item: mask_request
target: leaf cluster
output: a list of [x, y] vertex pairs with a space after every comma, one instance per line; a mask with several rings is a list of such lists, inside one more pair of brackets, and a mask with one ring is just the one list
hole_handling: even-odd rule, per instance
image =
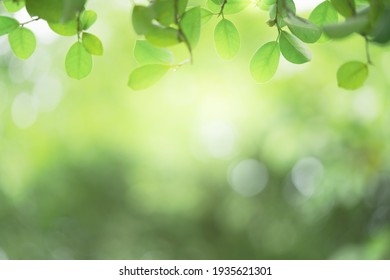
[[[340, 87], [351, 90], [361, 87], [369, 75], [369, 68], [372, 64], [369, 47], [372, 43], [384, 45], [390, 41], [390, 0], [325, 0], [312, 10], [308, 19], [297, 14], [294, 0], [258, 0], [257, 7], [269, 14], [269, 20], [265, 23], [278, 31], [276, 37], [258, 48], [252, 57], [249, 67], [253, 79], [259, 83], [267, 82], [274, 76], [278, 69], [281, 56], [293, 64], [307, 63], [313, 58], [308, 45], [315, 43], [321, 43], [331, 39], [341, 39], [356, 33], [364, 39], [366, 46], [366, 61], [350, 61], [342, 65], [337, 72], [337, 80]], [[214, 17], [218, 19], [214, 31], [214, 46], [219, 56], [225, 60], [232, 60], [240, 50], [241, 40], [239, 31], [229, 16], [243, 11], [250, 4], [249, 0], [207, 0], [205, 4], [200, 6], [191, 6], [187, 0], [148, 0], [146, 4], [134, 6], [132, 12], [132, 25], [139, 38], [135, 45], [134, 56], [139, 64], [130, 74], [128, 82], [129, 87], [136, 90], [145, 89], [158, 81], [171, 69], [175, 69], [193, 61], [194, 52], [201, 35], [202, 26]], [[66, 55], [65, 68], [68, 75], [73, 78], [80, 79], [87, 77], [91, 72], [93, 63], [92, 56], [103, 56], [103, 44], [97, 36], [86, 31], [97, 21], [97, 13], [86, 9], [87, 0], [2, 0], [4, 7], [12, 14], [25, 7], [31, 17], [30, 21], [21, 23], [11, 16], [0, 16], [0, 35], [7, 35], [12, 50], [18, 58], [27, 59], [32, 55], [36, 47], [36, 39], [34, 33], [24, 26], [36, 20], [44, 20], [53, 31], [62, 36], [74, 36], [76, 39]], [[177, 62], [170, 47], [182, 44], [188, 51], [188, 59]]]

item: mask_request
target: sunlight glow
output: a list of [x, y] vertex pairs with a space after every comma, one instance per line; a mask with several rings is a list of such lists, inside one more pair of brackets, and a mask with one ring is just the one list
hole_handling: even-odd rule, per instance
[[230, 157], [234, 153], [236, 137], [233, 129], [230, 125], [225, 122], [221, 121], [212, 121], [207, 123], [202, 126], [200, 132], [203, 143], [206, 147], [210, 155], [216, 158], [226, 158]]

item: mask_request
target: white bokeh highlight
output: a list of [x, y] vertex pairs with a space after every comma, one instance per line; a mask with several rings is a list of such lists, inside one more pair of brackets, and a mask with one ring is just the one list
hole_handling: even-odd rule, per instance
[[264, 164], [256, 160], [252, 159], [246, 159], [239, 162], [232, 167], [229, 171], [228, 176], [228, 180], [230, 185], [234, 191], [245, 197], [250, 197], [258, 194], [264, 190], [267, 185], [269, 177], [267, 168]]

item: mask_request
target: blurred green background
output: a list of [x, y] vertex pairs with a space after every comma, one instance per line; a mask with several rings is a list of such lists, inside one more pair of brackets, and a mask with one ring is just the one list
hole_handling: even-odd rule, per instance
[[[136, 65], [131, 52], [137, 37], [131, 29], [129, 16], [130, 6], [126, 1], [114, 1], [110, 6], [90, 0], [89, 7], [97, 11], [99, 18], [91, 32], [101, 37], [105, 47], [105, 56], [94, 59], [94, 71], [86, 80], [76, 81], [67, 78], [63, 65], [65, 54], [76, 38], [59, 38], [41, 25], [37, 27], [39, 36], [37, 52], [27, 61], [20, 61], [12, 55], [3, 35], [0, 42], [0, 258], [19, 259], [390, 259], [390, 114], [389, 109], [390, 76], [390, 47], [372, 47], [374, 65], [364, 88], [351, 92], [338, 89], [335, 76], [337, 69], [345, 60], [365, 60], [364, 42], [354, 37], [341, 41], [312, 45], [313, 62], [299, 66], [282, 61], [276, 77], [265, 85], [256, 85], [249, 74], [249, 61], [256, 49], [276, 37], [274, 30], [266, 26], [266, 13], [249, 8], [240, 15], [227, 17], [236, 24], [242, 36], [242, 46], [239, 54], [231, 63], [218, 59], [212, 40], [216, 18], [205, 25], [199, 46], [194, 52], [195, 64], [170, 73], [149, 90], [135, 93], [126, 87], [128, 75]], [[182, 56], [185, 49], [177, 48], [178, 57]]]

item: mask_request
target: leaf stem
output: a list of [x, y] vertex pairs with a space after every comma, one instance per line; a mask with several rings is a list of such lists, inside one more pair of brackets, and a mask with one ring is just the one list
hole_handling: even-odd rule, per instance
[[222, 1], [220, 12], [219, 11], [218, 16], [222, 16], [223, 19], [224, 17], [224, 12], [223, 14], [226, 3], [227, 5], [228, 0], [223, 0], [223, 3]]
[[175, 20], [175, 24], [177, 25], [178, 29], [178, 37], [179, 41], [182, 40], [185, 44], [189, 52], [191, 65], [192, 63], [193, 65], [193, 59], [192, 48], [188, 39], [184, 33], [182, 29], [180, 24], [179, 5], [179, 0], [174, 0], [174, 4]]
[[39, 17], [35, 17], [37, 18], [32, 18], [31, 20], [21, 23], [20, 22], [20, 26], [24, 27], [23, 26], [25, 25], [38, 20], [41, 18]]
[[370, 42], [367, 36], [364, 36], [365, 40], [365, 47], [367, 62], [369, 65], [373, 65], [371, 58], [370, 49]]

